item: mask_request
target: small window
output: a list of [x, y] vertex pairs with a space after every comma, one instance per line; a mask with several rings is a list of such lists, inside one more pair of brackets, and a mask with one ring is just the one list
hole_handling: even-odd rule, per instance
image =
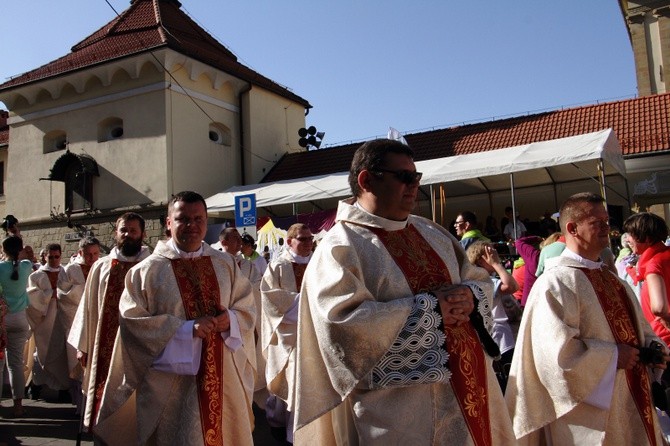
[[66, 149], [68, 143], [67, 136], [65, 132], [60, 130], [56, 130], [46, 134], [43, 139], [43, 153], [48, 153]]
[[230, 129], [224, 125], [219, 123], [214, 123], [209, 125], [209, 140], [214, 143], [220, 145], [231, 146], [231, 134]]
[[98, 125], [98, 142], [103, 142], [118, 139], [122, 137], [124, 133], [123, 120], [119, 118], [115, 117], [111, 117], [101, 121]]

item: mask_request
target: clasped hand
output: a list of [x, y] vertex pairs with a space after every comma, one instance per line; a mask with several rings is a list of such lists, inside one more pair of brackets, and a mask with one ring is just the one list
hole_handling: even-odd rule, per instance
[[194, 337], [206, 338], [211, 332], [224, 332], [230, 330], [230, 320], [228, 312], [225, 308], [221, 313], [216, 316], [204, 316], [196, 319], [194, 323], [193, 330]]
[[474, 297], [470, 288], [464, 285], [444, 285], [431, 291], [438, 299], [443, 320], [444, 325], [460, 325], [469, 321], [469, 316], [474, 309]]

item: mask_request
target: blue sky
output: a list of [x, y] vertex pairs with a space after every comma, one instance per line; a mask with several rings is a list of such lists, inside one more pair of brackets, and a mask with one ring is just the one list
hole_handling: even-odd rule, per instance
[[[183, 10], [238, 56], [241, 62], [288, 88], [314, 105], [306, 121], [325, 133], [324, 146], [362, 140], [385, 135], [390, 125], [403, 133], [546, 110], [635, 97], [636, 84], [632, 50], [617, 0], [569, 0], [555, 1], [517, 0], [510, 2], [475, 0], [461, 1], [445, 0], [327, 1], [310, 0], [181, 0]], [[3, 1], [0, 54], [0, 82], [67, 54], [72, 46], [116, 16], [109, 4], [120, 13], [131, 5], [129, 0], [71, 0], [59, 3], [51, 0]]]

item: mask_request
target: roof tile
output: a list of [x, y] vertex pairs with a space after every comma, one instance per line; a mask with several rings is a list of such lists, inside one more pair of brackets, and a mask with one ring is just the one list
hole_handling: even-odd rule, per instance
[[[638, 155], [670, 150], [670, 93], [566, 109], [411, 134], [403, 135], [414, 151], [416, 161], [472, 153], [560, 138], [612, 128], [618, 137], [624, 156]], [[359, 144], [349, 144], [313, 151], [286, 154], [262, 180], [266, 182], [347, 171], [354, 153]]]

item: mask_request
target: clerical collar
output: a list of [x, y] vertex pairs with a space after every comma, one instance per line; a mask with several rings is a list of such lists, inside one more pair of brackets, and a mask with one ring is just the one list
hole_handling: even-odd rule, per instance
[[41, 270], [48, 272], [56, 272], [60, 271], [61, 267], [62, 266], [59, 266], [55, 268], [49, 267], [48, 264], [45, 264], [41, 266], [40, 269]]
[[586, 259], [575, 253], [566, 247], [561, 254], [561, 256], [567, 257], [572, 259], [576, 261], [585, 267], [589, 269], [600, 269], [604, 266], [602, 261], [594, 261]]
[[184, 258], [191, 259], [199, 257], [203, 255], [204, 248], [201, 242], [201, 247], [197, 251], [191, 252], [187, 252], [182, 250], [177, 247], [172, 238], [170, 238], [167, 243], [168, 246], [173, 249], [174, 252], [178, 254], [180, 258]]
[[392, 220], [381, 217], [371, 213], [362, 206], [357, 200], [353, 205], [355, 207], [367, 214], [374, 217], [377, 221], [381, 228], [387, 231], [395, 231], [403, 229], [407, 226], [407, 219], [400, 221]]
[[136, 262], [146, 249], [149, 249], [143, 245], [140, 250], [136, 255], [132, 256], [124, 256], [119, 248], [115, 246], [110, 252], [109, 256], [113, 259], [116, 259], [122, 262]]
[[310, 255], [305, 257], [299, 255], [295, 253], [290, 249], [288, 251], [291, 256], [293, 257], [294, 261], [294, 263], [302, 264], [306, 264], [310, 261], [311, 257], [311, 252]]

